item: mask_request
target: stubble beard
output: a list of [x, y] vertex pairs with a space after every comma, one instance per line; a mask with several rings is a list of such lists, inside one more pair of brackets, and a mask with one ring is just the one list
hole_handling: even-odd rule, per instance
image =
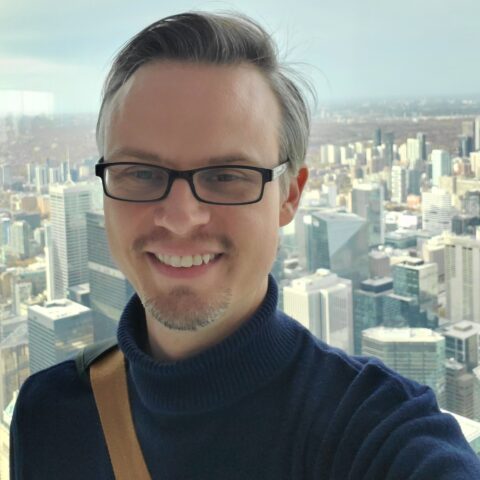
[[179, 331], [196, 331], [218, 321], [227, 311], [231, 303], [232, 295], [231, 289], [227, 288], [218, 292], [210, 299], [206, 299], [202, 297], [191, 288], [182, 286], [172, 288], [167, 294], [157, 294], [156, 296], [143, 299], [143, 303], [146, 313], [162, 325], [170, 330]]

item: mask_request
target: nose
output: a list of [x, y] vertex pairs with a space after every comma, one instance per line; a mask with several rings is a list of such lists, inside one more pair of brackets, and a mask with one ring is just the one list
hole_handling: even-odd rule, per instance
[[201, 202], [195, 198], [187, 180], [177, 178], [173, 183], [168, 196], [163, 200], [155, 204], [154, 219], [155, 226], [163, 227], [180, 236], [189, 234], [193, 230], [203, 225], [207, 224], [210, 220], [210, 210], [209, 205]]

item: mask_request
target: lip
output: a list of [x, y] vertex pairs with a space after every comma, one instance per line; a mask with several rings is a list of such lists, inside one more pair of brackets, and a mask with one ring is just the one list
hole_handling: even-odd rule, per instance
[[188, 268], [180, 267], [172, 267], [163, 263], [159, 260], [156, 257], [154, 253], [148, 253], [147, 256], [152, 267], [155, 271], [166, 277], [180, 279], [189, 279], [198, 277], [204, 275], [212, 269], [216, 267], [218, 263], [223, 260], [223, 254], [219, 254], [219, 256], [207, 264], [203, 264], [199, 266], [193, 266]]
[[215, 252], [208, 250], [201, 250], [203, 251], [198, 250], [198, 253], [192, 253], [191, 254], [192, 250], [188, 251], [184, 250], [183, 252], [170, 250], [167, 251], [163, 250], [162, 251], [156, 250], [152, 250], [147, 252], [156, 255], [178, 256], [182, 257], [185, 256], [193, 256], [200, 255], [200, 256], [208, 254], [211, 255], [218, 255], [222, 253], [220, 252]]

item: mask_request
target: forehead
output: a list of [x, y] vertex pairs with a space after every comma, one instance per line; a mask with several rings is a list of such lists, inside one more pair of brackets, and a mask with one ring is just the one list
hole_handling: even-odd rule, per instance
[[204, 157], [238, 154], [260, 159], [271, 156], [278, 157], [278, 144], [280, 125], [280, 110], [278, 102], [268, 82], [256, 67], [248, 65], [231, 65], [223, 66], [174, 62], [156, 62], [141, 67], [116, 94], [106, 115], [105, 157], [121, 148], [141, 149], [175, 161], [187, 161]]

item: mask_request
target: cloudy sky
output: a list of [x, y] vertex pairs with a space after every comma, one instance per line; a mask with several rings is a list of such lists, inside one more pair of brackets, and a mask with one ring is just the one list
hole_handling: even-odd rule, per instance
[[372, 97], [480, 94], [480, 0], [278, 0], [187, 1], [183, 0], [78, 0], [69, 3], [64, 0], [0, 0], [0, 90], [29, 90], [54, 92], [56, 112], [97, 111], [101, 85], [112, 57], [127, 39], [145, 26], [161, 17], [187, 10], [239, 10], [258, 20], [272, 33], [290, 62], [306, 64], [302, 69], [315, 85], [320, 101]]

